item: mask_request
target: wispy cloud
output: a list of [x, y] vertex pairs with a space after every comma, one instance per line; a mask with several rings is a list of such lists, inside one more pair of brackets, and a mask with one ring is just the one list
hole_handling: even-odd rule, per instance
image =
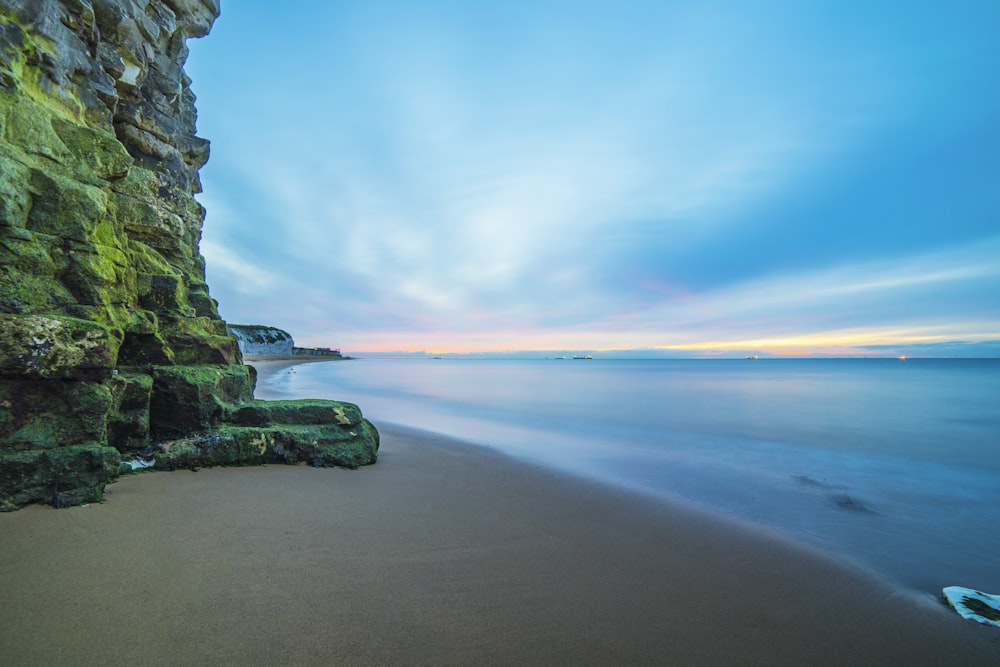
[[[208, 211], [204, 245], [210, 284], [225, 317], [238, 320], [269, 318], [306, 342], [358, 349], [462, 349], [720, 346], [767, 341], [824, 341], [919, 337], [932, 330], [972, 340], [1000, 329], [991, 294], [997, 291], [995, 227], [1000, 201], [987, 185], [1000, 179], [1000, 168], [974, 156], [1000, 142], [988, 119], [1000, 110], [1000, 88], [982, 85], [997, 76], [986, 64], [1000, 49], [984, 27], [995, 12], [970, 2], [951, 7], [949, 23], [918, 7], [903, 13], [862, 4], [816, 3], [777, 9], [765, 3], [626, 2], [618, 6], [583, 2], [568, 14], [557, 1], [460, 8], [430, 3], [418, 10], [376, 2], [331, 5], [295, 27], [295, 41], [274, 43], [281, 17], [250, 7], [235, 8], [192, 53], [203, 132], [216, 142], [204, 178]], [[268, 82], [267, 94], [232, 74], [235, 61]], [[942, 98], [975, 100], [975, 105], [942, 104]], [[213, 70], [213, 56], [228, 65]]]

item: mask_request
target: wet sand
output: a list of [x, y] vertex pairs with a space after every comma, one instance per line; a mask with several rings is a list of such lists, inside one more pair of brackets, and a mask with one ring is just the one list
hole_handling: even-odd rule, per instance
[[106, 503], [62, 510], [36, 506], [0, 516], [0, 665], [395, 665], [399, 664], [526, 665], [888, 665], [1000, 665], [1000, 631], [963, 620], [933, 600], [920, 600], [774, 535], [691, 509], [637, 496], [515, 461], [491, 450], [381, 424], [383, 439], [379, 464], [356, 471], [278, 466], [135, 474], [109, 485]]
[[258, 375], [258, 380], [254, 394], [255, 398], [263, 400], [277, 400], [290, 398], [273, 386], [276, 380], [284, 372], [294, 372], [293, 367], [303, 364], [312, 363], [350, 361], [350, 358], [313, 357], [304, 355], [282, 356], [245, 355], [243, 360], [246, 364], [254, 367]]

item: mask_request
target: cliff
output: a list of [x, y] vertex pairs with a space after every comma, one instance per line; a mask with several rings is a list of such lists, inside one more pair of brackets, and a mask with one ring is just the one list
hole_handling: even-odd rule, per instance
[[227, 331], [237, 339], [239, 348], [242, 354], [251, 355], [288, 356], [293, 354], [294, 341], [289, 333], [274, 327], [259, 325], [247, 325], [227, 324]]
[[320, 401], [267, 403], [252, 400], [256, 374], [244, 364], [235, 339], [229, 335], [205, 284], [204, 261], [198, 249], [205, 211], [193, 197], [201, 188], [197, 170], [208, 160], [209, 143], [196, 135], [195, 99], [184, 71], [188, 38], [206, 35], [219, 12], [218, 0], [0, 0], [0, 509], [13, 509], [31, 501], [65, 505], [101, 499], [106, 482], [135, 465], [166, 467], [276, 461], [355, 466], [375, 462], [378, 434], [353, 404]]

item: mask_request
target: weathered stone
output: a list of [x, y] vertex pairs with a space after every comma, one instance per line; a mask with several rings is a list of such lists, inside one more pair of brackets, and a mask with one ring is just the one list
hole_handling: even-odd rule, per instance
[[169, 333], [166, 338], [170, 347], [174, 352], [174, 362], [179, 364], [198, 365], [234, 364], [240, 362], [241, 356], [237, 345], [232, 337], [202, 332]]
[[99, 224], [107, 216], [108, 198], [106, 191], [39, 169], [33, 169], [31, 174], [30, 189], [32, 204], [25, 227], [32, 231], [57, 237], [62, 240], [90, 241]]
[[107, 439], [107, 426], [112, 404], [112, 391], [106, 383], [27, 379], [23, 380], [0, 379], [0, 451], [44, 450], [91, 442], [104, 443]]
[[111, 381], [112, 408], [109, 412], [107, 443], [122, 453], [148, 449], [150, 442], [150, 424], [149, 417], [153, 380], [150, 375], [135, 373], [118, 373]]
[[166, 467], [280, 461], [353, 466], [374, 462], [378, 434], [353, 405], [328, 402], [280, 403], [272, 406], [252, 400], [255, 369], [243, 365], [236, 339], [228, 332], [205, 283], [205, 262], [198, 249], [205, 210], [193, 197], [202, 188], [197, 171], [209, 157], [209, 141], [196, 136], [195, 98], [183, 69], [189, 37], [206, 35], [219, 11], [217, 0], [0, 0], [0, 511], [35, 501], [63, 505], [100, 499], [105, 484], [120, 472], [119, 452], [148, 461], [152, 451]]
[[222, 423], [228, 405], [251, 400], [255, 380], [247, 366], [239, 365], [227, 366], [185, 366], [155, 367], [152, 372], [153, 386], [150, 413], [150, 429], [155, 440], [182, 437], [187, 434], [209, 431]]
[[177, 276], [169, 274], [155, 274], [153, 275], [138, 275], [137, 280], [138, 296], [140, 305], [151, 311], [165, 313], [182, 311], [187, 306], [182, 289], [182, 282]]
[[4, 146], [0, 145], [0, 193], [4, 194], [0, 201], [0, 227], [9, 227], [22, 228], [26, 226], [30, 204], [28, 190], [26, 186], [29, 176], [29, 168], [13, 159]]
[[24, 451], [0, 451], [0, 511], [9, 511], [33, 502], [43, 502], [59, 507], [72, 506], [101, 500], [107, 482], [119, 474], [121, 463], [120, 455], [115, 449], [98, 444], [87, 444], [62, 447], [53, 449]]
[[22, 229], [12, 228], [0, 233], [0, 282], [3, 286], [0, 296], [0, 313], [24, 314], [65, 312], [65, 307], [76, 302], [75, 298], [60, 281], [61, 263], [56, 261], [50, 253], [60, 254], [61, 250], [39, 242], [35, 235]]
[[50, 113], [43, 107], [23, 97], [8, 97], [0, 108], [3, 112], [4, 120], [4, 130], [3, 137], [6, 142], [27, 154], [45, 157], [58, 163], [62, 162], [71, 155], [69, 151], [52, 127]]
[[335, 424], [352, 427], [362, 423], [362, 414], [357, 405], [351, 403], [325, 400], [300, 400], [266, 401], [256, 400], [238, 407], [230, 419], [233, 424], [241, 426], [267, 426], [276, 424], [301, 425]]
[[124, 367], [146, 368], [157, 365], [173, 365], [175, 361], [173, 352], [159, 333], [136, 333], [126, 332], [119, 354], [119, 364]]
[[182, 22], [182, 26], [188, 35], [195, 37], [200, 37], [208, 34], [213, 21], [219, 14], [220, 8], [218, 0], [167, 0], [167, 4], [171, 7]]
[[159, 443], [161, 448], [154, 456], [157, 468], [172, 469], [188, 468], [206, 465], [242, 465], [272, 462], [291, 464], [303, 463], [317, 467], [342, 467], [355, 468], [376, 462], [379, 442], [377, 430], [366, 419], [353, 426], [341, 426], [333, 424], [311, 425], [273, 425], [267, 428], [224, 426], [205, 436]]
[[89, 321], [59, 316], [23, 315], [0, 314], [0, 377], [18, 377], [30, 379], [105, 380], [111, 377], [116, 364], [120, 338], [108, 327]]
[[74, 123], [61, 118], [54, 118], [51, 125], [62, 142], [81, 164], [86, 165], [96, 179], [110, 181], [124, 177], [134, 161], [114, 134]]

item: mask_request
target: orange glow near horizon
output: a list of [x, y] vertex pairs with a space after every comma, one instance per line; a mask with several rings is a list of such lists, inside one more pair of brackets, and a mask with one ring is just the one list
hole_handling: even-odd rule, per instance
[[[702, 353], [707, 356], [753, 351], [777, 357], [878, 355], [900, 356], [903, 351], [890, 349], [895, 346], [940, 343], [958, 340], [976, 342], [1000, 340], [1000, 334], [960, 333], [952, 329], [924, 328], [918, 329], [831, 331], [788, 336], [726, 340], [682, 341], [666, 344], [653, 343], [650, 336], [635, 332], [619, 334], [611, 333], [595, 334], [587, 332], [545, 332], [485, 335], [467, 335], [438, 332], [427, 336], [422, 344], [401, 336], [381, 339], [369, 335], [360, 340], [346, 340], [338, 344], [348, 355], [353, 349], [359, 353], [454, 354], [587, 351], [598, 352], [621, 352], [631, 350], [656, 350], [661, 352]], [[608, 345], [608, 339], [621, 342], [617, 345]], [[304, 344], [311, 345], [312, 341], [307, 339]]]
[[857, 354], [859, 348], [870, 346], [885, 346], [939, 343], [957, 340], [976, 341], [999, 340], [996, 334], [967, 333], [961, 334], [950, 331], [943, 333], [929, 330], [911, 330], [881, 330], [826, 332], [796, 336], [723, 341], [708, 341], [696, 343], [662, 346], [656, 349], [673, 349], [691, 351], [765, 349], [774, 354], [784, 356], [806, 355], [816, 352]]

